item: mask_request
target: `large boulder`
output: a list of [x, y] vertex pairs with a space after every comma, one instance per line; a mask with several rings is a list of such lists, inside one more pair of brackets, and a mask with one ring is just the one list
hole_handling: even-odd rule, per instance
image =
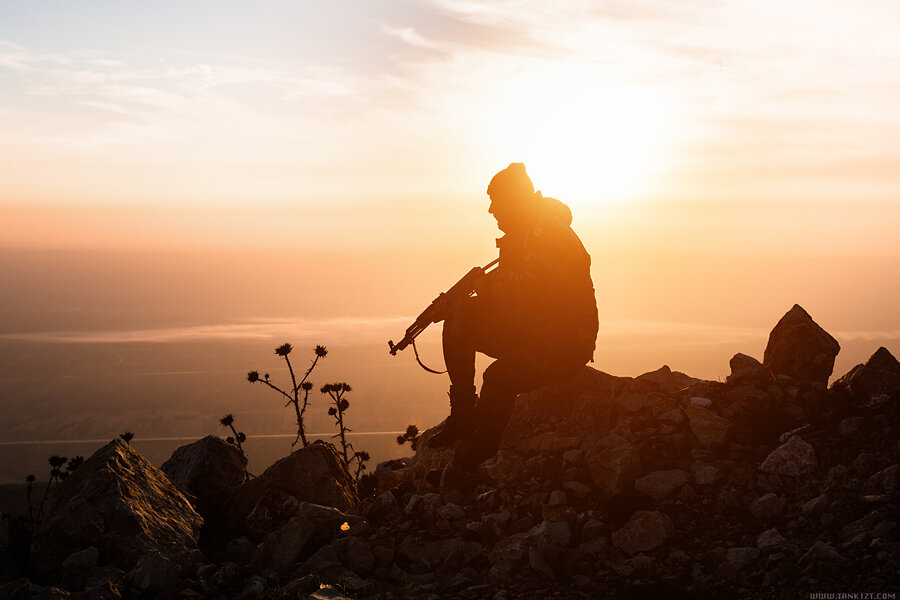
[[171, 483], [164, 473], [136, 452], [125, 442], [117, 439], [104, 446], [86, 461], [51, 494], [47, 520], [36, 529], [32, 545], [32, 563], [38, 571], [48, 573], [59, 567], [68, 556], [90, 546], [98, 548], [100, 564], [113, 564], [125, 570], [131, 569], [140, 557], [153, 551], [170, 558], [183, 550], [196, 547], [203, 520], [176, 486]]
[[196, 511], [202, 516], [207, 523], [220, 520], [231, 503], [236, 492], [244, 481], [247, 459], [235, 446], [214, 435], [209, 435], [195, 442], [179, 447], [160, 468], [174, 484], [188, 497]]
[[566, 437], [601, 436], [610, 430], [615, 423], [613, 400], [620, 396], [631, 379], [613, 376], [585, 366], [572, 375], [530, 392], [518, 396], [512, 416], [501, 441], [501, 449], [516, 450], [522, 441], [543, 433], [549, 433], [556, 437]]
[[796, 380], [802, 381], [819, 382], [826, 386], [834, 366], [834, 361], [840, 349], [839, 343], [813, 320], [811, 316], [796, 303], [779, 321], [771, 332], [764, 354], [763, 364], [775, 375], [786, 375]]
[[879, 347], [866, 363], [858, 365], [832, 384], [834, 389], [848, 389], [860, 397], [869, 398], [880, 395], [888, 395], [895, 399], [900, 398], [900, 363], [885, 347]]
[[[233, 520], [245, 523], [251, 514], [255, 520], [264, 520], [270, 524], [262, 529], [269, 529], [294, 516], [302, 501], [347, 511], [356, 504], [357, 498], [354, 484], [333, 444], [317, 441], [300, 449], [269, 467], [263, 474], [247, 482], [238, 490], [229, 514]], [[255, 531], [259, 534], [265, 531]]]

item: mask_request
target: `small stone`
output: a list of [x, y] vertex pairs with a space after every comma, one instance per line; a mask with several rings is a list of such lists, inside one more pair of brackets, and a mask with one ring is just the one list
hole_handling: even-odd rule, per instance
[[722, 470], [712, 465], [695, 462], [692, 466], [692, 472], [695, 483], [699, 486], [707, 486], [715, 484], [725, 476]]
[[576, 521], [576, 512], [571, 506], [560, 504], [545, 504], [542, 508], [542, 517], [545, 521], [552, 522], [566, 521], [570, 523]]
[[626, 524], [613, 533], [612, 538], [613, 544], [629, 554], [652, 550], [666, 543], [675, 533], [675, 527], [671, 520], [666, 514], [656, 511], [637, 511]]
[[551, 537], [557, 544], [563, 547], [568, 547], [572, 539], [571, 529], [568, 523], [564, 521], [552, 522], [544, 521], [543, 524]]
[[641, 410], [647, 403], [647, 396], [643, 394], [631, 392], [626, 392], [614, 399], [614, 405], [624, 412], [631, 413], [635, 413]]
[[846, 561], [847, 559], [840, 554], [833, 546], [821, 541], [817, 541], [798, 561], [799, 565], [813, 564], [818, 562], [833, 563]]
[[589, 495], [591, 490], [590, 486], [580, 482], [572, 480], [573, 481], [563, 481], [562, 487], [569, 492], [570, 492], [577, 498], [583, 498]]
[[814, 518], [821, 516], [828, 507], [828, 500], [825, 494], [820, 495], [811, 499], [802, 505], [801, 512], [805, 517]]
[[702, 397], [693, 397], [689, 400], [693, 406], [705, 408], [710, 408], [712, 405], [712, 400], [708, 398]]
[[860, 426], [863, 421], [863, 417], [849, 417], [840, 421], [838, 425], [838, 433], [843, 437], [850, 437], [858, 434], [860, 430]]
[[568, 503], [567, 497], [564, 491], [560, 490], [554, 490], [550, 495], [549, 499], [547, 503], [552, 506], [555, 505], [563, 505]]
[[465, 510], [459, 505], [452, 503], [448, 503], [439, 508], [436, 513], [438, 517], [452, 521], [463, 519], [467, 516]]
[[551, 566], [536, 548], [532, 546], [528, 550], [528, 556], [529, 564], [533, 570], [545, 578], [550, 579], [554, 579], [554, 573]]
[[584, 449], [578, 448], [574, 448], [576, 449], [571, 449], [564, 452], [563, 458], [566, 463], [576, 465], [580, 464], [583, 460], [585, 453]]
[[601, 450], [587, 457], [587, 466], [593, 482], [600, 491], [610, 496], [623, 492], [627, 486], [640, 474], [641, 464], [640, 455], [637, 449], [631, 444], [627, 444]]
[[812, 446], [798, 435], [794, 435], [768, 455], [759, 468], [762, 472], [796, 477], [812, 474], [818, 466], [815, 452]]
[[696, 437], [701, 447], [706, 448], [712, 448], [720, 446], [725, 442], [730, 431], [731, 423], [727, 420], [717, 415], [708, 409], [698, 406], [691, 405], [685, 408], [689, 421], [690, 428]]
[[128, 576], [134, 586], [144, 592], [153, 593], [170, 593], [174, 591], [182, 568], [176, 563], [156, 552], [152, 552], [141, 558]]
[[99, 561], [99, 550], [94, 546], [90, 546], [82, 550], [71, 554], [63, 561], [62, 565], [64, 569], [76, 569], [84, 570], [98, 566]]
[[652, 497], [658, 500], [664, 499], [680, 489], [684, 485], [688, 482], [689, 476], [686, 471], [679, 469], [655, 471], [637, 479], [634, 483], [635, 489]]
[[664, 422], [673, 425], [679, 425], [685, 421], [684, 413], [679, 409], [673, 409], [659, 415], [659, 419]]
[[757, 538], [757, 548], [762, 550], [779, 547], [785, 544], [786, 540], [774, 527], [761, 533]]
[[581, 539], [585, 541], [604, 536], [608, 533], [608, 526], [600, 520], [594, 517], [592, 517], [586, 521], [582, 527], [581, 534]]
[[883, 520], [883, 516], [878, 510], [874, 510], [863, 517], [855, 521], [844, 526], [837, 532], [842, 541], [847, 542], [855, 538], [860, 535], [867, 533], [874, 528], [876, 524]]
[[367, 574], [375, 568], [376, 559], [370, 544], [364, 540], [357, 537], [350, 537], [346, 549], [346, 563], [348, 568], [359, 574]]
[[729, 566], [736, 570], [742, 570], [757, 560], [760, 551], [756, 548], [748, 547], [729, 548], [726, 553], [726, 561]]
[[882, 470], [868, 478], [861, 488], [864, 495], [893, 494], [897, 490], [900, 479], [900, 465], [896, 464]]
[[757, 520], [765, 522], [770, 521], [782, 515], [784, 512], [786, 502], [784, 498], [770, 492], [756, 499], [750, 506], [750, 511]]

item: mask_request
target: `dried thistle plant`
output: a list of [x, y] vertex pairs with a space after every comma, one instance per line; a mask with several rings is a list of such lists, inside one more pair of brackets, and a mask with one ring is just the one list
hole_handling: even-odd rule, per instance
[[309, 368], [305, 372], [302, 378], [298, 381], [289, 357], [293, 349], [292, 345], [287, 342], [275, 348], [275, 354], [284, 360], [288, 368], [291, 380], [291, 386], [289, 390], [283, 389], [271, 382], [268, 372], [261, 377], [257, 370], [248, 372], [247, 378], [250, 383], [261, 383], [276, 391], [287, 399], [285, 406], [293, 405], [297, 424], [297, 436], [292, 444], [292, 448], [300, 441], [305, 448], [309, 443], [306, 437], [304, 423], [304, 418], [308, 405], [309, 393], [314, 386], [308, 379], [320, 359], [327, 357], [327, 350], [324, 346], [318, 345], [313, 349], [314, 357]]

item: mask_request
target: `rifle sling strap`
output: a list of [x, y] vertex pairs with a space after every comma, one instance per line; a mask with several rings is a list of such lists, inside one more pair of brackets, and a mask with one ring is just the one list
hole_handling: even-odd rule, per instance
[[447, 370], [442, 371], [438, 371], [430, 368], [423, 363], [420, 358], [417, 349], [416, 344], [413, 338], [412, 345], [417, 363], [426, 371], [430, 373], [439, 375], [447, 373]]

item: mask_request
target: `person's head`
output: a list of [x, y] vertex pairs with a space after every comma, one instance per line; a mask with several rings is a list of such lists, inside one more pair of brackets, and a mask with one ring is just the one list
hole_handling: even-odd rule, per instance
[[489, 211], [497, 221], [498, 228], [502, 231], [507, 232], [528, 221], [528, 216], [532, 210], [535, 195], [533, 183], [527, 174], [524, 163], [511, 163], [507, 168], [500, 171], [492, 179], [487, 189], [491, 201]]

